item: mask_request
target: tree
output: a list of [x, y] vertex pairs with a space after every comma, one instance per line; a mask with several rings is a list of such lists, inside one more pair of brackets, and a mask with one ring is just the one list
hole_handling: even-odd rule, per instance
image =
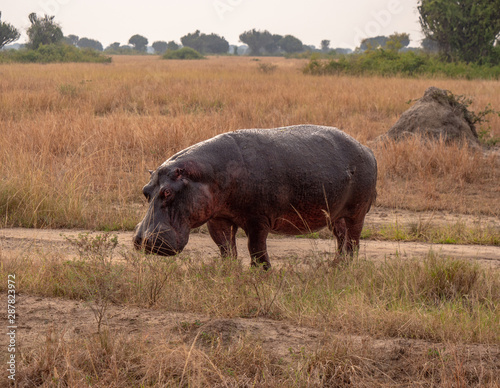
[[78, 45], [79, 37], [75, 35], [69, 34], [71, 35], [69, 35], [65, 37], [64, 38], [65, 43], [70, 44], [68, 45], [76, 46]]
[[167, 44], [167, 50], [178, 50], [180, 48], [179, 44], [178, 44], [174, 41], [169, 41]]
[[108, 50], [118, 50], [120, 48], [120, 44], [119, 42], [115, 42], [111, 44], [105, 49]]
[[385, 47], [389, 39], [388, 37], [384, 36], [375, 36], [377, 37], [366, 38], [361, 41], [360, 50], [363, 51], [376, 49], [379, 47]]
[[229, 45], [228, 41], [224, 38], [216, 34], [213, 33], [209, 35], [202, 34], [200, 37], [203, 43], [203, 46], [202, 53], [222, 54], [228, 53], [229, 49]]
[[387, 41], [385, 47], [389, 50], [397, 52], [404, 47], [408, 46], [410, 42], [410, 37], [408, 33], [399, 33], [395, 32], [395, 33], [389, 36]]
[[260, 55], [266, 46], [271, 45], [275, 42], [273, 36], [268, 30], [260, 31], [254, 29], [247, 31], [243, 32], [239, 37], [240, 41], [244, 43], [249, 47], [250, 51], [250, 55]]
[[1, 11], [0, 13], [0, 49], [6, 45], [15, 41], [19, 39], [20, 35], [19, 31], [12, 25], [10, 23], [2, 22], [1, 19]]
[[477, 1], [473, 0], [420, 0], [418, 7], [420, 23], [425, 36], [437, 42], [440, 51], [447, 60], [462, 60], [466, 62], [483, 62], [492, 57], [495, 41], [500, 31], [500, 0]]
[[328, 52], [330, 49], [330, 40], [322, 40], [321, 43], [321, 51], [324, 52]]
[[203, 45], [202, 42], [199, 38], [200, 38], [200, 30], [196, 30], [194, 33], [190, 33], [182, 37], [181, 38], [181, 42], [183, 46], [192, 48], [193, 49], [199, 52], [202, 52]]
[[353, 50], [349, 48], [336, 48], [332, 50], [336, 53], [334, 54], [344, 55], [352, 54]]
[[433, 39], [426, 37], [421, 41], [421, 45], [424, 51], [428, 53], [436, 53], [439, 51], [439, 47], [437, 43]]
[[45, 45], [57, 43], [63, 40], [63, 33], [60, 26], [56, 23], [54, 21], [55, 16], [44, 15], [44, 18], [40, 18], [34, 13], [30, 13], [29, 18], [31, 25], [27, 31], [29, 41], [27, 45], [29, 49], [36, 49], [43, 44]]
[[78, 40], [78, 44], [77, 44], [79, 48], [90, 48], [99, 51], [103, 51], [103, 47], [101, 43], [98, 41], [93, 39], [85, 38], [85, 37]]
[[272, 36], [268, 37], [266, 33], [265, 39], [269, 41], [264, 47], [264, 51], [269, 54], [278, 53], [279, 53], [280, 49], [279, 43], [283, 37], [282, 35], [276, 34], [269, 34]]
[[154, 42], [153, 42], [152, 46], [156, 54], [162, 54], [168, 49], [168, 45], [167, 42], [163, 41], [156, 41]]
[[303, 51], [303, 43], [297, 38], [291, 35], [287, 35], [279, 41], [279, 45], [281, 49], [287, 53], [294, 53]]
[[198, 29], [194, 33], [190, 33], [180, 38], [183, 46], [192, 48], [197, 51], [203, 53], [220, 54], [227, 53], [229, 49], [229, 44], [226, 39], [218, 35], [213, 33], [209, 35], [202, 33]]
[[132, 45], [136, 51], [142, 52], [146, 52], [147, 49], [148, 39], [140, 35], [136, 34], [137, 35], [133, 35], [129, 40], [128, 43]]

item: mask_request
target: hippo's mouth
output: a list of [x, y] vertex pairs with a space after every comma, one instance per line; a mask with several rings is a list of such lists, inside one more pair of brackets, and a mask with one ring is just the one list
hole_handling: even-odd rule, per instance
[[160, 245], [158, 246], [156, 245], [152, 247], [150, 246], [144, 246], [143, 250], [144, 250], [145, 253], [150, 254], [154, 254], [162, 256], [173, 256], [178, 254], [179, 252], [174, 250], [168, 246], [166, 245]]
[[143, 251], [148, 254], [154, 254], [162, 256], [173, 256], [178, 254], [182, 250], [176, 250], [169, 244], [158, 236], [153, 237], [155, 238], [149, 238], [143, 240], [137, 237], [134, 238], [134, 248], [137, 250]]

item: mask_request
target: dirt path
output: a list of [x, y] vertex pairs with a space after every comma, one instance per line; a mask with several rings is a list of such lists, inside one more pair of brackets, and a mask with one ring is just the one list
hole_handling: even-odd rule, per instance
[[[473, 260], [489, 268], [500, 268], [500, 247], [492, 246], [444, 244], [435, 244], [415, 242], [401, 242], [366, 240], [361, 240], [360, 255], [370, 260], [383, 260], [397, 256], [406, 258], [422, 256], [432, 251], [444, 256]], [[71, 255], [76, 253], [66, 240], [67, 237], [77, 237], [79, 233], [90, 232], [82, 230], [72, 230], [28, 229], [15, 228], [11, 229], [0, 229], [0, 251], [14, 255], [29, 254], [33, 249], [47, 253], [55, 249], [64, 254]], [[334, 240], [292, 238], [288, 237], [284, 238], [268, 238], [268, 248], [272, 263], [277, 264], [282, 260], [291, 257], [301, 258], [317, 254], [323, 255], [333, 253], [336, 248]], [[200, 256], [217, 255], [218, 250], [208, 234], [201, 233], [192, 234], [183, 254]], [[248, 240], [244, 237], [238, 237], [237, 242], [238, 254], [244, 263], [249, 263], [250, 259], [246, 245]], [[131, 249], [132, 232], [116, 232], [120, 245], [125, 249]]]
[[472, 215], [446, 212], [444, 211], [426, 211], [418, 212], [400, 209], [392, 209], [380, 207], [375, 207], [370, 210], [365, 219], [365, 225], [370, 226], [378, 226], [390, 224], [403, 224], [418, 223], [438, 225], [453, 225], [459, 223], [463, 223], [469, 225], [488, 225], [496, 228], [500, 228], [500, 217], [480, 215]]

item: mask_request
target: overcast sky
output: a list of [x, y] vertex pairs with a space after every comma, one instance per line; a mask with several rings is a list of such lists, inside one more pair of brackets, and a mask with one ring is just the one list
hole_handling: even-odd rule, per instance
[[411, 46], [418, 46], [422, 38], [416, 9], [418, 0], [310, 0], [306, 1], [290, 0], [145, 0], [140, 1], [122, 0], [0, 0], [2, 20], [11, 23], [23, 33], [18, 43], [26, 42], [25, 31], [30, 24], [27, 16], [31, 13], [55, 15], [66, 36], [70, 34], [99, 40], [105, 47], [114, 41], [125, 45], [133, 34], [139, 34], [147, 37], [150, 45], [157, 40], [180, 42], [180, 37], [198, 29], [204, 33], [216, 33], [226, 38], [230, 44], [240, 44], [239, 35], [243, 32], [254, 28], [281, 35], [292, 34], [305, 44], [319, 46], [322, 39], [331, 40], [330, 47], [356, 48], [362, 38], [391, 34], [395, 32], [406, 32], [410, 34]]

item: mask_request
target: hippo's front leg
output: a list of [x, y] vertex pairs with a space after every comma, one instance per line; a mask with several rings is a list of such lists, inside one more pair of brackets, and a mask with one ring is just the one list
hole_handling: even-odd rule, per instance
[[267, 237], [269, 233], [269, 227], [260, 223], [256, 223], [246, 227], [246, 230], [245, 230], [248, 237], [248, 247], [251, 258], [251, 266], [261, 266], [266, 270], [270, 269], [271, 265], [267, 251]]
[[219, 248], [221, 253], [221, 257], [229, 257], [235, 259], [237, 258], [236, 235], [237, 229], [238, 231], [238, 226], [226, 219], [218, 218], [213, 218], [208, 221], [207, 224], [210, 235]]

